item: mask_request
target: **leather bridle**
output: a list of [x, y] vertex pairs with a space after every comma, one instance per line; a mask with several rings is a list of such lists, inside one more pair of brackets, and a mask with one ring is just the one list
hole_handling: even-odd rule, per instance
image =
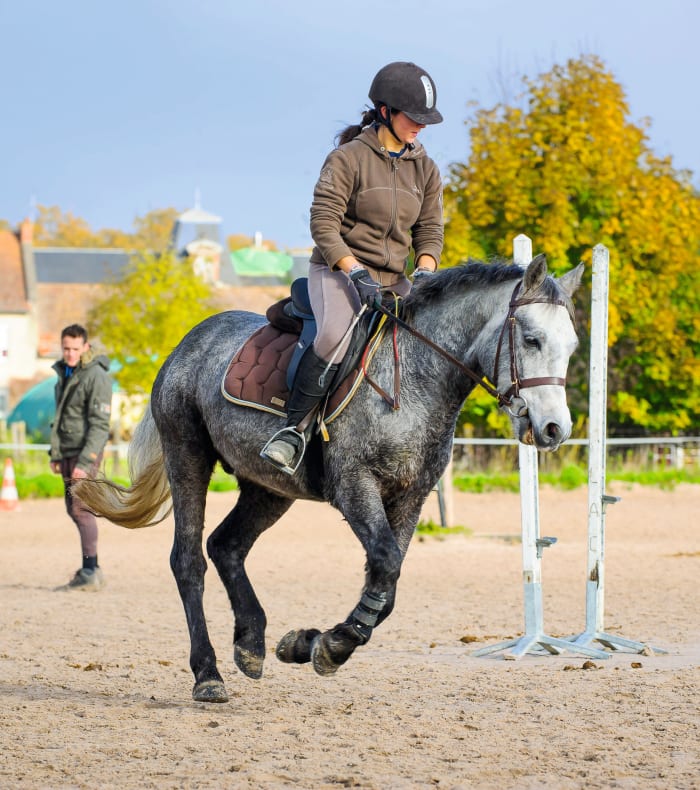
[[[519, 395], [522, 388], [546, 385], [566, 386], [566, 379], [552, 376], [527, 378], [521, 378], [518, 371], [515, 349], [515, 312], [521, 306], [538, 303], [562, 306], [568, 309], [567, 303], [561, 299], [529, 298], [516, 298], [523, 283], [519, 280], [514, 289], [510, 299], [508, 312], [503, 324], [499, 337], [494, 366], [493, 385], [477, 373], [465, 365], [453, 355], [438, 345], [382, 305], [378, 305], [376, 309], [397, 325], [404, 329], [447, 360], [485, 390], [498, 401], [499, 406], [509, 410], [517, 397], [523, 404], [513, 416], [523, 416], [527, 411], [527, 405]], [[511, 385], [505, 393], [497, 391], [499, 361], [506, 333], [508, 337]], [[393, 399], [369, 378], [365, 373], [367, 380], [385, 399], [394, 409], [398, 408], [399, 397], [396, 390]], [[395, 353], [395, 361], [398, 366], [398, 355]]]
[[500, 357], [506, 330], [508, 331], [508, 342], [510, 361], [510, 372], [511, 386], [502, 396], [510, 404], [514, 397], [518, 397], [521, 388], [549, 385], [566, 386], [566, 379], [559, 377], [549, 376], [545, 377], [521, 378], [518, 371], [515, 349], [515, 311], [521, 306], [538, 303], [567, 307], [566, 301], [559, 299], [529, 298], [517, 298], [520, 289], [522, 284], [518, 282], [511, 296], [508, 312], [499, 336], [494, 365], [493, 383], [497, 386]]

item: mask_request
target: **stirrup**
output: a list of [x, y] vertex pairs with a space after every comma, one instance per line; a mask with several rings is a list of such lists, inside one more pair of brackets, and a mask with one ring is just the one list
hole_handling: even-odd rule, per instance
[[[260, 452], [260, 456], [269, 463], [279, 470], [287, 474], [291, 475], [295, 474], [304, 456], [306, 449], [307, 440], [304, 432], [297, 431], [294, 427], [285, 427], [275, 433], [264, 446]], [[288, 464], [281, 463], [270, 457], [267, 453], [269, 446], [278, 439], [282, 439], [286, 441], [288, 435], [297, 449], [292, 459]]]

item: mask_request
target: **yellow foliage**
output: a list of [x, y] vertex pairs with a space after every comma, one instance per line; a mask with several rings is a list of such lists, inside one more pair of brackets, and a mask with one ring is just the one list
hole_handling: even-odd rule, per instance
[[170, 352], [193, 326], [215, 312], [210, 287], [194, 274], [191, 261], [178, 258], [173, 252], [161, 255], [143, 254], [133, 258], [123, 279], [110, 285], [106, 296], [90, 310], [89, 323], [106, 348], [109, 355], [121, 363], [122, 367], [115, 376], [123, 390], [130, 395], [150, 392], [156, 374]]
[[[503, 105], [475, 111], [471, 123], [469, 160], [452, 166], [445, 194], [447, 260], [451, 265], [459, 257], [512, 256], [512, 238], [522, 231], [532, 238], [535, 253], [544, 252], [554, 271], [566, 270], [581, 260], [590, 261], [591, 247], [602, 242], [610, 250], [610, 312], [609, 316], [610, 378], [617, 395], [609, 400], [615, 423], [630, 423], [656, 430], [681, 430], [681, 426], [700, 426], [698, 383], [688, 373], [698, 356], [698, 315], [700, 311], [700, 198], [692, 186], [689, 172], [675, 170], [670, 159], [657, 157], [647, 143], [648, 120], [633, 124], [623, 89], [598, 57], [584, 56], [524, 82], [525, 89], [517, 107]], [[572, 386], [586, 390], [584, 371]], [[584, 292], [576, 300], [586, 305]]]
[[112, 229], [105, 229], [94, 232], [86, 221], [68, 212], [64, 212], [57, 206], [39, 206], [37, 218], [34, 225], [34, 244], [39, 247], [115, 248], [136, 251], [163, 252], [168, 249], [174, 224], [179, 212], [173, 208], [153, 210], [142, 217], [135, 217], [133, 233]]

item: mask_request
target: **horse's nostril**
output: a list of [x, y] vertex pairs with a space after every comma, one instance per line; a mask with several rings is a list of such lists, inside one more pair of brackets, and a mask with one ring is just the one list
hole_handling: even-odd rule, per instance
[[562, 435], [562, 431], [560, 427], [557, 423], [548, 423], [545, 430], [545, 435], [550, 439], [552, 444], [556, 443], [561, 441]]

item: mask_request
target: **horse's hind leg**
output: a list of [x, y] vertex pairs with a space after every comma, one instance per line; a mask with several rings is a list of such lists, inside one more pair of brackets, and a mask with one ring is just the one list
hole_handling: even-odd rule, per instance
[[282, 497], [246, 480], [239, 480], [240, 492], [236, 506], [210, 536], [207, 542], [207, 551], [219, 574], [228, 593], [234, 616], [234, 662], [247, 677], [258, 678], [262, 675], [265, 652], [265, 639], [266, 617], [245, 570], [245, 559], [258, 537], [287, 511], [294, 500]]
[[196, 445], [194, 436], [189, 441], [180, 443], [166, 451], [166, 464], [171, 487], [175, 525], [175, 534], [170, 559], [170, 564], [184, 608], [190, 637], [190, 666], [195, 678], [193, 697], [196, 701], [225, 703], [228, 699], [222, 677], [218, 671], [215, 653], [208, 634], [203, 605], [204, 580], [207, 564], [203, 553], [202, 538], [207, 487], [215, 461], [204, 449]]

